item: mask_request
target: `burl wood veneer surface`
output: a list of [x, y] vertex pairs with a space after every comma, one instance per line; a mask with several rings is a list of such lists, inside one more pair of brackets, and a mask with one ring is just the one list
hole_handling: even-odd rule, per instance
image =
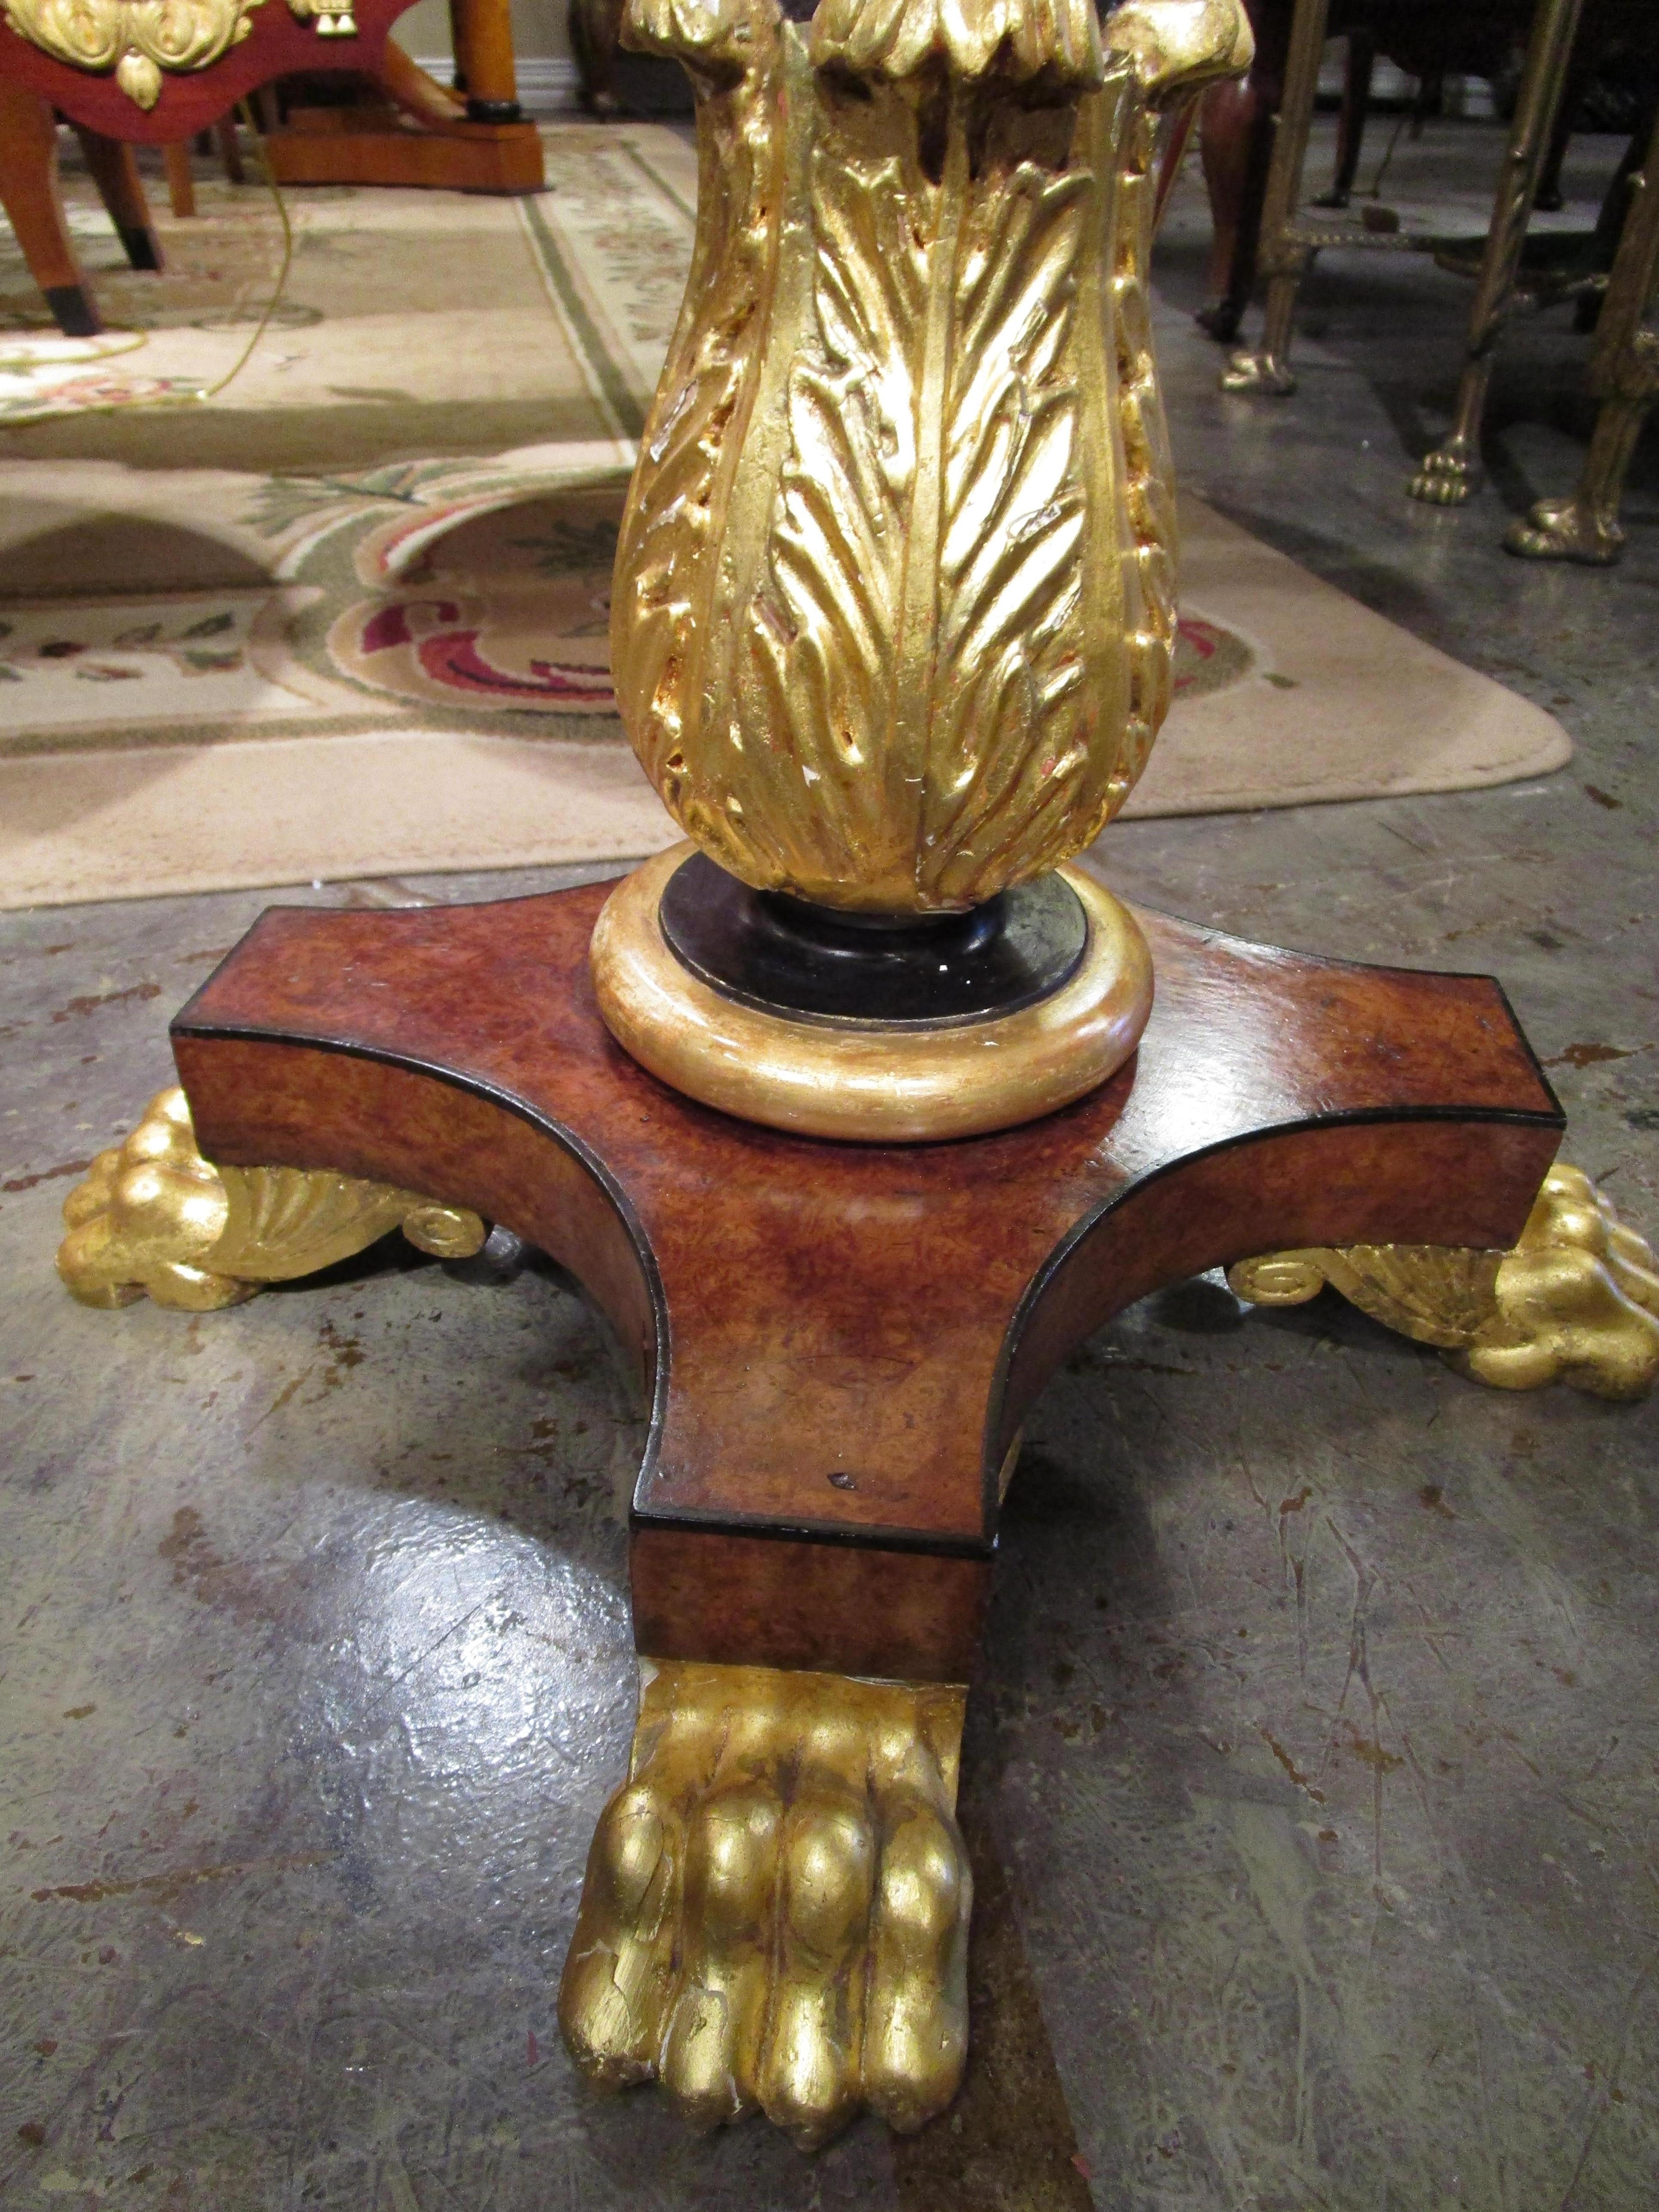
[[1086, 1101], [1027, 1127], [953, 1145], [873, 1148], [792, 1138], [705, 1110], [646, 1075], [604, 1030], [588, 981], [587, 941], [607, 884], [485, 906], [386, 912], [271, 909], [178, 1018], [174, 1043], [205, 1155], [228, 1163], [331, 1165], [470, 1205], [550, 1251], [586, 1280], [656, 1379], [658, 1421], [636, 1504], [645, 1516], [981, 1545], [995, 1527], [995, 1470], [1023, 1410], [1071, 1346], [1120, 1306], [1163, 1284], [1266, 1249], [1370, 1240], [1502, 1246], [1516, 1237], [1559, 1138], [1559, 1111], [1491, 981], [1328, 963], [1144, 914], [1158, 976], [1155, 1010], [1136, 1060]]

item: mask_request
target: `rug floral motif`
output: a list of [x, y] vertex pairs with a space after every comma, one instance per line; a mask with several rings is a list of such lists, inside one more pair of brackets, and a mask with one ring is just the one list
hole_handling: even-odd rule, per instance
[[[270, 674], [293, 681], [295, 659], [318, 676], [333, 676], [453, 720], [458, 708], [550, 719], [615, 714], [607, 636], [611, 581], [623, 495], [614, 489], [540, 494], [526, 484], [523, 498], [453, 523], [406, 565], [392, 589], [384, 588], [387, 551], [398, 540], [400, 524], [373, 526], [351, 550], [351, 571], [358, 580], [382, 588], [337, 611], [347, 550], [341, 538], [331, 538], [296, 573], [302, 587], [316, 577], [320, 595], [288, 619], [280, 653], [267, 653]], [[1221, 623], [1194, 613], [1180, 623], [1175, 674], [1176, 695], [1208, 696], [1241, 680], [1255, 665], [1249, 644]]]

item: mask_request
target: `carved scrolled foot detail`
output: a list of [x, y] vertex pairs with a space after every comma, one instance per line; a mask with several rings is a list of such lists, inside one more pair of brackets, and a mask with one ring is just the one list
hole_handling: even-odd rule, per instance
[[264, 1284], [312, 1274], [367, 1248], [395, 1228], [434, 1256], [461, 1260], [479, 1252], [488, 1232], [478, 1215], [387, 1186], [328, 1171], [288, 1168], [220, 1168], [201, 1158], [183, 1090], [173, 1086], [156, 1094], [124, 1145], [100, 1153], [63, 1206], [67, 1233], [56, 1255], [59, 1274], [73, 1295], [84, 1304], [112, 1310], [148, 1295], [159, 1304], [196, 1311], [215, 1310], [250, 1298]]
[[1461, 1373], [1495, 1387], [1525, 1390], [1560, 1380], [1594, 1395], [1622, 1401], [1644, 1396], [1659, 1373], [1659, 1279], [1652, 1251], [1580, 1170], [1559, 1163], [1548, 1174], [1521, 1237], [1510, 1253], [1425, 1246], [1369, 1246], [1292, 1251], [1242, 1262], [1229, 1270], [1228, 1280], [1238, 1297], [1262, 1305], [1304, 1304], [1328, 1285], [1383, 1325], [1443, 1350]]
[[629, 1780], [608, 1804], [596, 1832], [559, 1999], [560, 2027], [579, 2069], [607, 2090], [656, 2080], [687, 2121], [707, 2129], [761, 2110], [805, 2150], [818, 2148], [868, 2105], [902, 2133], [918, 2129], [951, 2101], [960, 2080], [967, 2048], [966, 1949], [972, 1879], [953, 1812], [965, 1692], [957, 1686], [872, 1683], [821, 1674], [645, 1660]]
[[1429, 452], [1407, 484], [1407, 495], [1422, 502], [1446, 506], [1465, 504], [1480, 481], [1481, 471], [1478, 458], [1463, 438], [1454, 437], [1440, 448]]
[[1576, 496], [1563, 501], [1540, 500], [1533, 505], [1525, 521], [1517, 520], [1508, 529], [1504, 541], [1506, 550], [1528, 559], [1564, 559], [1590, 566], [1613, 566], [1623, 556], [1626, 535], [1617, 522], [1608, 522], [1584, 501]]
[[1219, 379], [1221, 389], [1231, 392], [1285, 397], [1293, 395], [1298, 387], [1296, 375], [1283, 359], [1272, 352], [1243, 350], [1234, 353]]

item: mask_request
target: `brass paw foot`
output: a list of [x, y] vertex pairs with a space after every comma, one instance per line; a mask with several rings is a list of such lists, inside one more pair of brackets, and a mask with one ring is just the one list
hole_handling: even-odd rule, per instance
[[125, 1305], [146, 1295], [163, 1305], [204, 1312], [240, 1303], [265, 1284], [316, 1272], [362, 1250], [397, 1227], [422, 1250], [447, 1258], [468, 1258], [482, 1248], [487, 1231], [479, 1216], [386, 1186], [324, 1170], [219, 1168], [200, 1157], [185, 1094], [175, 1086], [157, 1093], [122, 1146], [101, 1152], [64, 1204], [67, 1234], [57, 1254], [58, 1272], [77, 1300], [101, 1309]]
[[1607, 522], [1577, 496], [1562, 501], [1540, 500], [1534, 504], [1526, 520], [1511, 524], [1504, 541], [1506, 550], [1532, 559], [1564, 559], [1587, 565], [1612, 566], [1622, 557], [1626, 534], [1616, 522]]
[[965, 1692], [952, 1686], [881, 1684], [756, 1668], [645, 1661], [629, 1780], [606, 1807], [595, 1836], [559, 2000], [561, 2029], [578, 2067], [611, 2090], [655, 2079], [687, 2120], [706, 2129], [759, 2110], [807, 2150], [823, 2144], [867, 2104], [901, 2132], [916, 2130], [949, 2103], [959, 2083], [967, 2047], [966, 1950], [972, 1881], [953, 1812]]
[[1256, 1304], [1294, 1304], [1307, 1302], [1328, 1284], [1372, 1317], [1405, 1335], [1441, 1347], [1459, 1371], [1492, 1386], [1524, 1390], [1559, 1380], [1604, 1398], [1631, 1400], [1644, 1395], [1659, 1373], [1659, 1280], [1652, 1252], [1640, 1235], [1620, 1223], [1613, 1209], [1581, 1171], [1559, 1163], [1547, 1176], [1521, 1238], [1510, 1253], [1425, 1246], [1368, 1246], [1289, 1252], [1241, 1262], [1228, 1271], [1236, 1294]]
[[1481, 471], [1478, 458], [1462, 438], [1453, 437], [1442, 447], [1430, 452], [1407, 484], [1407, 495], [1420, 501], [1443, 506], [1465, 504], [1479, 482]]
[[1282, 358], [1270, 351], [1243, 349], [1232, 355], [1219, 380], [1220, 388], [1229, 392], [1264, 394], [1270, 396], [1291, 396], [1298, 387], [1295, 374]]

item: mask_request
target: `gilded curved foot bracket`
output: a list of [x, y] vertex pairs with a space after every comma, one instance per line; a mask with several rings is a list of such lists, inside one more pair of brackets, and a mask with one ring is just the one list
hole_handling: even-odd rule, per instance
[[595, 1836], [559, 2001], [561, 2029], [581, 2072], [606, 2090], [656, 2080], [684, 2118], [708, 2129], [759, 2110], [807, 2150], [823, 2143], [867, 2105], [902, 2132], [918, 2129], [951, 2101], [961, 2080], [967, 2045], [966, 1951], [972, 1880], [954, 1814], [965, 1691], [958, 1686], [866, 1682], [826, 1674], [646, 1660], [628, 1781], [608, 1804]]
[[1598, 1396], [1628, 1401], [1644, 1395], [1659, 1373], [1659, 1279], [1652, 1251], [1580, 1170], [1559, 1164], [1548, 1175], [1520, 1239], [1509, 1253], [1430, 1246], [1383, 1245], [1292, 1251], [1243, 1261], [1228, 1271], [1235, 1293], [1253, 1304], [1284, 1305], [1305, 1304], [1328, 1285], [1385, 1327], [1441, 1349], [1459, 1372], [1494, 1387], [1526, 1390], [1560, 1380]]
[[329, 1171], [283, 1167], [220, 1168], [203, 1158], [197, 1146], [188, 1104], [182, 1089], [158, 1091], [124, 1145], [100, 1153], [64, 1204], [66, 1234], [56, 1255], [59, 1275], [79, 1302], [105, 1310], [129, 1304], [147, 1295], [158, 1304], [199, 1312], [242, 1303], [266, 1284], [313, 1273], [366, 1249], [394, 1229], [434, 1257], [466, 1259], [482, 1249], [488, 1231], [478, 1215], [391, 1187]]

